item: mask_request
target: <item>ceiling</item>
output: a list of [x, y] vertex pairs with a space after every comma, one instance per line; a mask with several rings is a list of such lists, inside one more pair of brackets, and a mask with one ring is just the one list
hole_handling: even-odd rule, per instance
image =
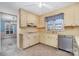
[[11, 9], [15, 11], [18, 11], [19, 8], [22, 8], [33, 13], [38, 14], [36, 15], [41, 15], [52, 11], [56, 9], [64, 7], [75, 3], [76, 2], [40, 2], [42, 3], [38, 2], [0, 2], [0, 6], [1, 6]]

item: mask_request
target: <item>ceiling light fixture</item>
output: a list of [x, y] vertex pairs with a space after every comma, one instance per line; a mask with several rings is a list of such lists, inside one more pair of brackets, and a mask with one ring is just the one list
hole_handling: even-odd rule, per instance
[[40, 8], [43, 6], [41, 1], [38, 5]]
[[37, 4], [39, 8], [43, 8], [42, 7], [50, 9], [52, 7], [48, 4], [43, 2], [40, 2]]
[[38, 5], [41, 9], [43, 6], [46, 6], [46, 4], [41, 2], [39, 2]]

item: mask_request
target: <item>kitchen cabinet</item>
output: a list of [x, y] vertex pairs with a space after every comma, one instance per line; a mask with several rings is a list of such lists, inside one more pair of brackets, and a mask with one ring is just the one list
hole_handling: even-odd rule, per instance
[[45, 36], [44, 32], [40, 32], [39, 35], [39, 39], [41, 43], [45, 42]]
[[45, 38], [46, 40], [46, 44], [51, 45], [49, 46], [57, 47], [58, 42], [57, 41], [57, 36], [53, 34], [47, 34]]
[[38, 26], [38, 16], [33, 14], [28, 14], [27, 24], [28, 23], [29, 24], [30, 23], [34, 23], [32, 24]]
[[22, 27], [26, 28], [29, 23], [34, 23], [32, 24], [36, 26], [37, 25], [38, 27], [38, 18], [40, 18], [36, 15], [26, 11], [22, 9], [20, 9], [19, 13], [20, 17], [19, 15], [20, 21], [19, 20], [20, 24], [20, 27]]
[[48, 44], [46, 45], [52, 46], [57, 48], [58, 46], [57, 34], [47, 33], [42, 33], [41, 38], [40, 39], [41, 43]]
[[77, 4], [72, 6], [71, 6], [65, 9], [64, 10], [64, 26], [79, 26], [79, 4]]
[[45, 27], [45, 21], [44, 17], [40, 17], [39, 22], [39, 27]]
[[68, 8], [64, 9], [64, 26], [74, 26], [74, 18], [75, 20], [74, 11], [74, 6], [69, 6], [71, 7], [66, 7]]
[[79, 4], [75, 5], [75, 6], [74, 10], [75, 9], [74, 13], [75, 11], [75, 17], [74, 22], [75, 20], [75, 26], [79, 26]]
[[73, 41], [73, 53], [75, 56], [79, 56], [79, 48], [75, 39]]
[[19, 17], [20, 21], [19, 19], [20, 27], [26, 27], [27, 25], [27, 13], [24, 11], [20, 9], [19, 12]]
[[38, 38], [39, 40], [38, 36], [39, 38], [38, 33], [25, 33], [23, 37], [23, 48], [26, 48], [33, 45], [38, 43], [39, 42]]

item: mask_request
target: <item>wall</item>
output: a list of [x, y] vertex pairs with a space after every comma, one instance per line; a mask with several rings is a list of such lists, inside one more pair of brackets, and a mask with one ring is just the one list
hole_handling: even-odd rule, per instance
[[1, 51], [1, 16], [0, 18], [0, 53]]
[[18, 13], [19, 12], [15, 10], [2, 4], [2, 6], [0, 3], [0, 12], [2, 12], [10, 14], [17, 15]]
[[1, 22], [1, 32], [2, 32], [6, 31], [4, 29], [5, 23], [2, 19]]

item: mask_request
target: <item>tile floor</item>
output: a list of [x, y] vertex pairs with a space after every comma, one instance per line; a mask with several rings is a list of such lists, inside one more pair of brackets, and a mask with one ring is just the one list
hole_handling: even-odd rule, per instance
[[2, 45], [2, 52], [0, 52], [0, 56], [72, 56], [72, 54], [70, 53], [66, 53], [68, 52], [62, 51], [57, 49], [46, 45], [40, 44], [36, 45], [26, 49], [22, 50], [23, 49], [18, 49], [16, 43], [16, 39], [12, 38], [8, 39], [3, 39], [2, 42], [3, 42]]

